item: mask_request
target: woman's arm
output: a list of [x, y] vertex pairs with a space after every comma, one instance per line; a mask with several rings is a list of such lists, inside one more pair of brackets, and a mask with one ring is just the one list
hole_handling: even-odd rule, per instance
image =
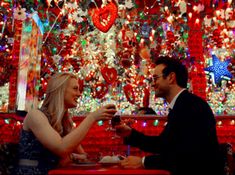
[[47, 118], [42, 112], [38, 110], [34, 110], [30, 111], [26, 117], [25, 124], [24, 124], [26, 128], [28, 127], [34, 134], [41, 143], [47, 148], [56, 154], [62, 157], [64, 157], [72, 152], [81, 142], [84, 138], [94, 122], [97, 120], [106, 119], [111, 119], [116, 111], [116, 110], [112, 108], [111, 110], [110, 105], [107, 105], [103, 107], [94, 112], [90, 113], [80, 124], [80, 125], [68, 134], [66, 136], [62, 137], [60, 135], [50, 124]]

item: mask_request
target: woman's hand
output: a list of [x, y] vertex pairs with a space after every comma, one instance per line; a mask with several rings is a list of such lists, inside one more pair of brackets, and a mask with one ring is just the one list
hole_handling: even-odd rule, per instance
[[89, 115], [87, 116], [92, 117], [96, 120], [109, 119], [111, 119], [117, 111], [115, 105], [111, 104], [107, 104], [109, 105], [106, 105], [89, 114]]

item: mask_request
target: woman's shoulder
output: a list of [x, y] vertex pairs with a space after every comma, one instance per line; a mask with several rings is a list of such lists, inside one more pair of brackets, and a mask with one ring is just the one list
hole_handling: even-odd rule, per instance
[[24, 127], [28, 129], [29, 130], [30, 130], [34, 127], [38, 126], [42, 126], [46, 124], [47, 122], [48, 124], [48, 119], [44, 113], [38, 109], [31, 109], [26, 116], [26, 118], [24, 120]]
[[33, 116], [38, 115], [42, 116], [40, 115], [44, 115], [44, 113], [39, 109], [34, 108], [36, 109], [31, 109], [29, 110], [27, 115], [26, 114], [26, 118], [28, 116]]
[[45, 114], [39, 109], [31, 109], [28, 111], [28, 115], [27, 113], [25, 120], [30, 120], [28, 121], [35, 120], [43, 120], [47, 118]]

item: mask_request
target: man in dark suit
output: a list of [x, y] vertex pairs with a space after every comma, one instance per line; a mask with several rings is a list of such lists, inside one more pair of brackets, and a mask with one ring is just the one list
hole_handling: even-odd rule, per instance
[[195, 95], [187, 91], [188, 72], [185, 66], [176, 59], [167, 57], [160, 57], [156, 60], [152, 78], [153, 78], [152, 85], [156, 96], [165, 98], [168, 103], [171, 110], [168, 115], [168, 120], [167, 124], [162, 132], [159, 136], [147, 136], [126, 125], [120, 125], [116, 126], [117, 134], [124, 137], [124, 143], [141, 149], [141, 150], [153, 153], [152, 155], [143, 157], [133, 156], [129, 156], [120, 162], [124, 168], [139, 168], [143, 167], [149, 169], [167, 169], [174, 175], [223, 175], [223, 164], [219, 150], [219, 146], [216, 131], [216, 122], [212, 111], [206, 101]]

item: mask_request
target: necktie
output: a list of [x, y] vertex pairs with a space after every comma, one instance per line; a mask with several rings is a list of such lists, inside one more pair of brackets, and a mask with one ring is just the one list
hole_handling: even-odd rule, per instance
[[169, 116], [172, 110], [170, 107], [168, 110], [168, 116]]
[[170, 113], [172, 109], [170, 108], [168, 108], [168, 112]]

